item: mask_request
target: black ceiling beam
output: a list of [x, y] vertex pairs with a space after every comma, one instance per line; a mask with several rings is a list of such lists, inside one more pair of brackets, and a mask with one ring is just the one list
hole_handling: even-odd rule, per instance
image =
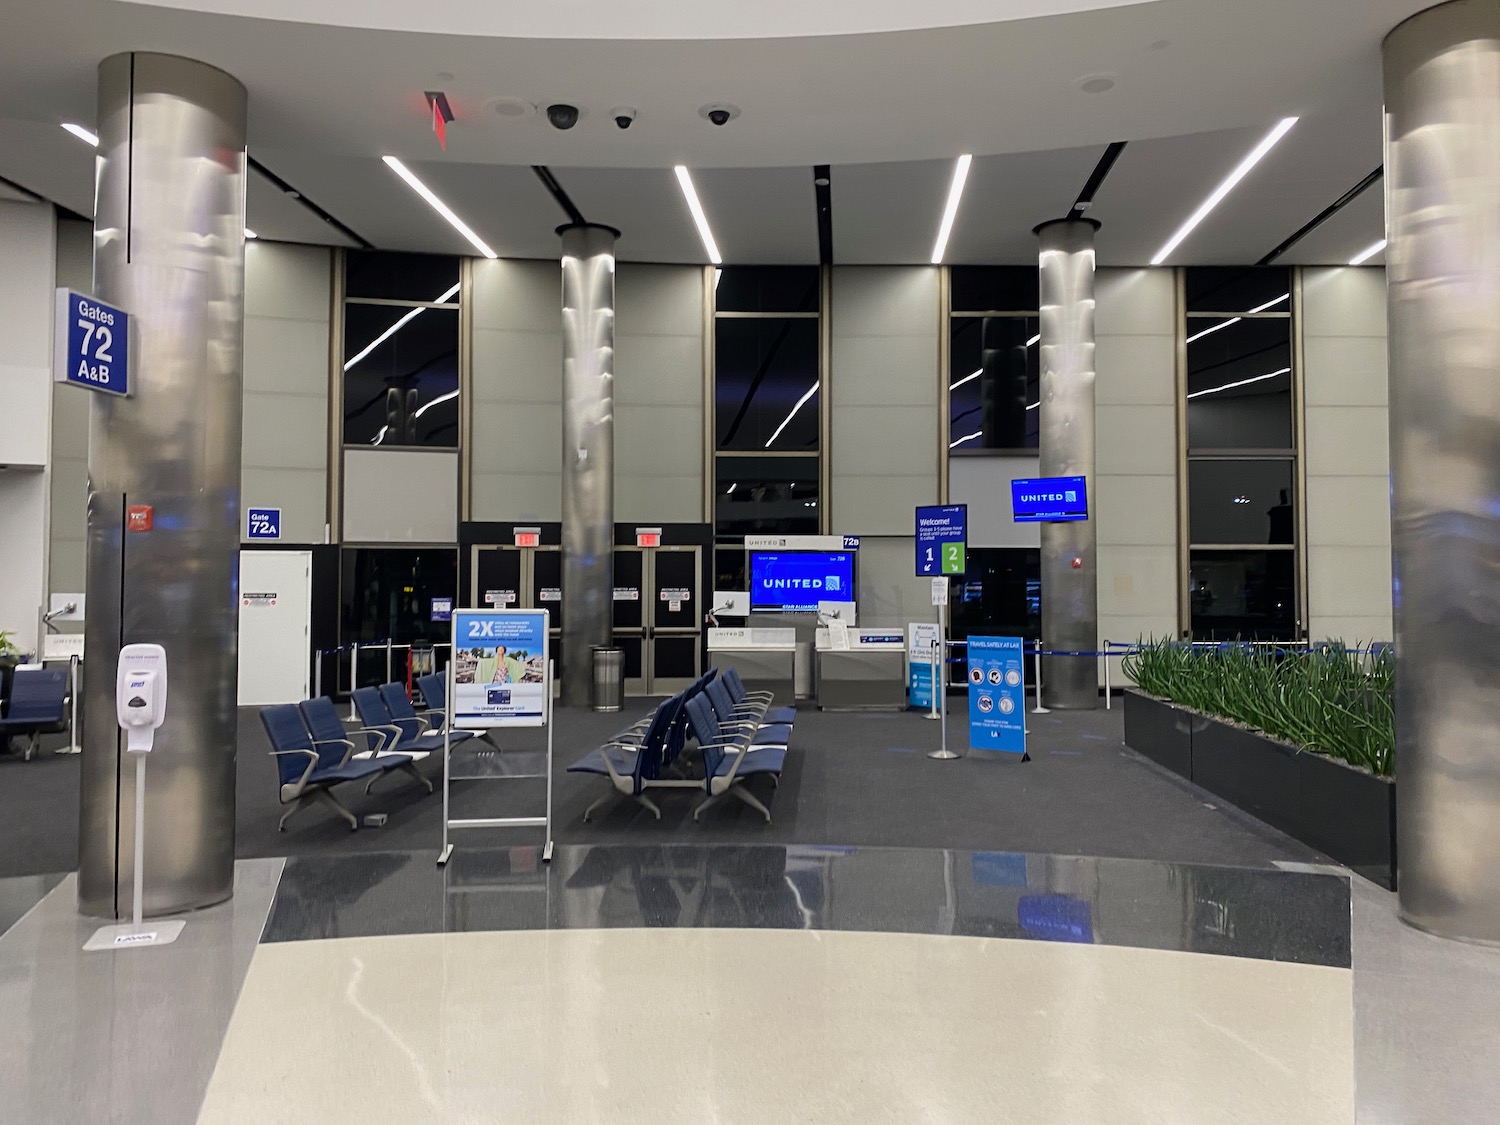
[[813, 171], [814, 180], [820, 265], [831, 265], [833, 261], [833, 246], [831, 208], [831, 167], [827, 164], [814, 166]]
[[1069, 217], [1080, 218], [1091, 206], [1098, 191], [1126, 146], [1127, 142], [1120, 141], [1110, 143], [1093, 170], [1071, 209]]
[[1351, 189], [1257, 262], [1261, 266], [1269, 265], [1307, 235], [1353, 201], [1366, 190], [1383, 177], [1383, 165], [1373, 170]]
[[573, 224], [587, 224], [586, 219], [552, 172], [545, 166], [531, 166], [534, 172]]
[[375, 248], [371, 243], [323, 208], [318, 205], [247, 152], [247, 160], [249, 167], [263, 176], [284, 193], [297, 200], [320, 219], [333, 227], [352, 240], [362, 249], [369, 250]]

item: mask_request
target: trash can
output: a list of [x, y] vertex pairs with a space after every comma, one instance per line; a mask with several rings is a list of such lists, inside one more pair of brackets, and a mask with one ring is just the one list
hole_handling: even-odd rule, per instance
[[593, 679], [593, 710], [597, 712], [616, 712], [621, 710], [623, 705], [623, 650], [612, 646], [593, 646], [591, 650]]

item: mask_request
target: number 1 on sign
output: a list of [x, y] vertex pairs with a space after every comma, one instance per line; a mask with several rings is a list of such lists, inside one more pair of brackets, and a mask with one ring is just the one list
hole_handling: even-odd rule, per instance
[[965, 559], [965, 543], [945, 543], [942, 547], [943, 556], [941, 566], [941, 573], [945, 575], [965, 573], [966, 568]]

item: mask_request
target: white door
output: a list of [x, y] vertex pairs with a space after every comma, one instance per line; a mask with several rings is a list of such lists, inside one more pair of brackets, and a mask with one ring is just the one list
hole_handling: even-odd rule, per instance
[[309, 697], [311, 578], [311, 551], [240, 551], [238, 704], [242, 706], [262, 706], [280, 703], [296, 703]]

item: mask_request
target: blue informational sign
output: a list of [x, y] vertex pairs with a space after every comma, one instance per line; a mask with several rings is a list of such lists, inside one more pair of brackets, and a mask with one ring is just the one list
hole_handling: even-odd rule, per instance
[[855, 600], [853, 552], [753, 552], [750, 559], [750, 583], [751, 609], [755, 611], [815, 612], [822, 601], [846, 602]]
[[67, 289], [58, 289], [56, 293], [54, 335], [54, 380], [121, 396], [129, 395], [129, 353], [130, 331], [129, 316], [121, 310], [90, 297]]
[[544, 610], [483, 610], [461, 609], [452, 611], [453, 663], [454, 684], [451, 721], [454, 727], [477, 729], [514, 726], [544, 726], [550, 689], [548, 663], [548, 612]]
[[1024, 681], [1022, 640], [1014, 637], [982, 637], [970, 635], [967, 641], [970, 743], [972, 749], [1025, 754]]
[[962, 575], [966, 569], [967, 505], [916, 507], [916, 576]]
[[857, 550], [860, 545], [860, 536], [845, 535], [843, 538], [843, 547], [847, 550]]
[[434, 622], [451, 622], [453, 609], [453, 597], [432, 597], [430, 608], [430, 620]]
[[246, 538], [250, 540], [279, 540], [281, 536], [281, 508], [259, 508], [253, 507], [246, 510]]
[[939, 625], [929, 622], [916, 622], [908, 625], [907, 645], [908, 691], [908, 707], [928, 709], [933, 708], [934, 651], [940, 636]]
[[1086, 478], [1082, 476], [1011, 480], [1013, 522], [1061, 522], [1086, 520], [1088, 516]]

